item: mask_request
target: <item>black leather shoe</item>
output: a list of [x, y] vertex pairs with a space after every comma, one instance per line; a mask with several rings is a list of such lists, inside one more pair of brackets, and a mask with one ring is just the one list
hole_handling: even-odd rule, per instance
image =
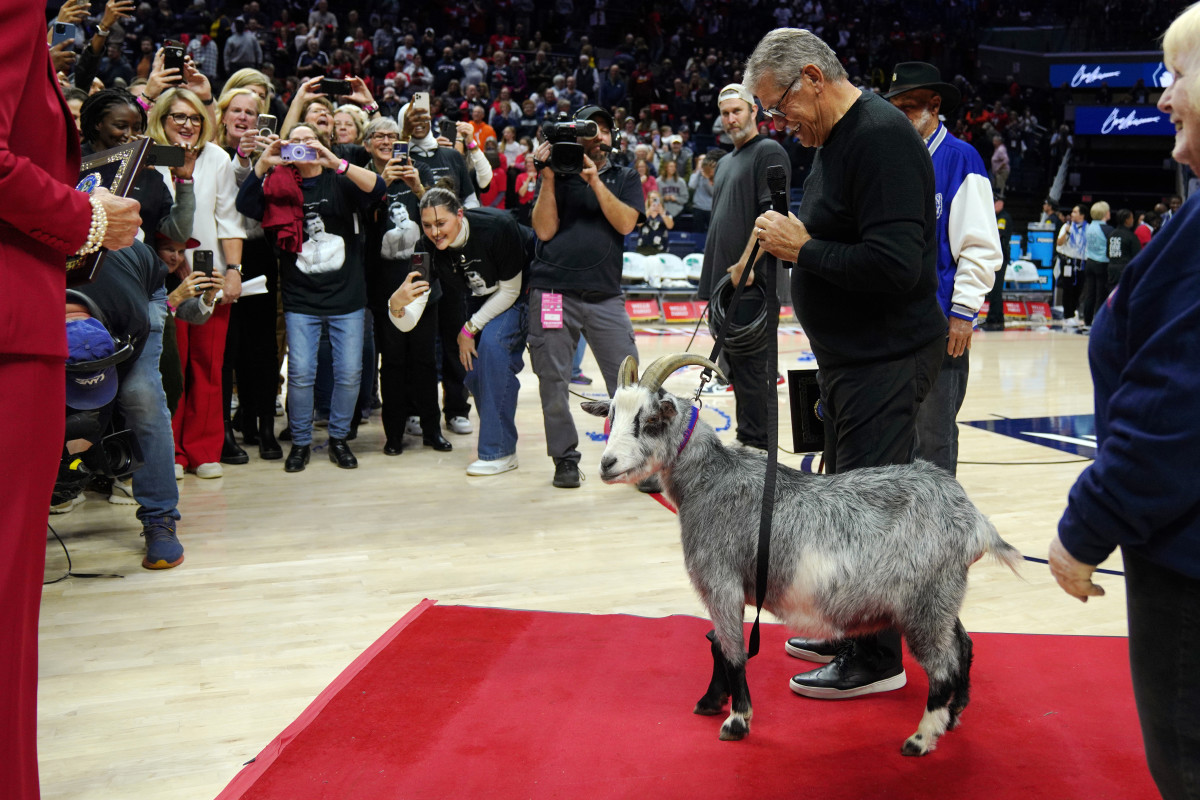
[[330, 437], [328, 441], [328, 453], [330, 461], [337, 464], [339, 468], [346, 469], [352, 469], [357, 468], [358, 464], [357, 460], [351, 451], [347, 443], [346, 439], [342, 439]]
[[402, 454], [404, 448], [402, 442], [394, 442], [390, 440], [385, 443], [383, 450], [383, 454], [390, 456], [397, 456]]
[[274, 416], [261, 416], [259, 420], [258, 434], [257, 439], [260, 457], [265, 460], [277, 460], [283, 457], [282, 448], [274, 435]]
[[552, 485], [558, 488], [579, 488], [581, 484], [581, 477], [578, 465], [575, 461], [567, 459], [556, 461], [555, 473], [552, 481]]
[[785, 650], [789, 656], [817, 663], [828, 663], [832, 661], [843, 644], [843, 641], [828, 641], [798, 637], [787, 639], [785, 646]]
[[303, 471], [310, 458], [311, 445], [292, 445], [284, 465], [285, 471], [290, 473]]
[[278, 440], [283, 441], [290, 441], [292, 437], [291, 436], [290, 425], [285, 425], [285, 427], [278, 435]]
[[444, 437], [439, 432], [431, 435], [425, 435], [423, 438], [424, 445], [432, 448], [440, 452], [447, 452], [453, 450], [452, 444]]
[[803, 696], [821, 699], [844, 699], [902, 688], [906, 683], [906, 676], [902, 664], [898, 661], [893, 665], [883, 668], [877, 668], [866, 664], [855, 655], [855, 647], [848, 642], [830, 663], [814, 670], [793, 676], [789, 684], [792, 691]]
[[225, 433], [220, 462], [227, 464], [238, 465], [249, 463], [249, 455], [237, 444], [234, 434], [232, 423], [227, 420], [225, 423]]

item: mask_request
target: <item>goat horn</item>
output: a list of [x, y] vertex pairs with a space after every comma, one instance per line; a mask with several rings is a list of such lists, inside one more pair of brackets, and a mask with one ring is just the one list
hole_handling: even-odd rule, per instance
[[653, 392], [660, 390], [666, 378], [683, 366], [696, 365], [711, 369], [725, 381], [725, 377], [719, 367], [707, 358], [691, 353], [679, 353], [661, 357], [650, 364], [641, 379], [639, 385]]
[[638, 365], [636, 359], [632, 356], [626, 356], [620, 366], [618, 376], [618, 388], [626, 388], [635, 385], [638, 380], [637, 367]]

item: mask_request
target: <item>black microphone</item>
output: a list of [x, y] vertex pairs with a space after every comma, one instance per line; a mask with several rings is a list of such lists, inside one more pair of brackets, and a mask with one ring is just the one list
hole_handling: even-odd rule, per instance
[[[766, 172], [766, 180], [771, 196], [771, 209], [785, 216], [789, 215], [789, 199], [787, 189], [787, 174], [784, 167], [780, 165], [769, 165]], [[793, 267], [793, 262], [782, 261], [783, 268], [788, 269]]]

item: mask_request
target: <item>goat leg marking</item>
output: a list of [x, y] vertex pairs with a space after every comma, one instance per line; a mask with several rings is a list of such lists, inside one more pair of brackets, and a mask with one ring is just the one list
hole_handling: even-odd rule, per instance
[[910, 756], [921, 756], [933, 751], [936, 747], [938, 738], [946, 732], [951, 713], [948, 708], [944, 706], [933, 710], [926, 709], [916, 732], [905, 741], [902, 748], [902, 754]]
[[739, 665], [735, 665], [725, 658], [727, 672], [731, 689], [731, 713], [722, 725], [719, 738], [723, 741], [730, 741], [741, 740], [750, 732], [750, 721], [753, 715], [745, 672], [745, 660]]
[[709, 686], [705, 694], [695, 705], [693, 713], [698, 715], [713, 716], [720, 714], [731, 693], [728, 675], [725, 666], [725, 660], [715, 637], [715, 632], [710, 630], [706, 635], [711, 644], [710, 648], [713, 660], [713, 671]]

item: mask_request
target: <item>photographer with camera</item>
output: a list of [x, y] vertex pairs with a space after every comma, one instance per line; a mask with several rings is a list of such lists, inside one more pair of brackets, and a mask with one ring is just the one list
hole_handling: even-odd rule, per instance
[[357, 468], [357, 461], [347, 444], [361, 383], [364, 318], [367, 297], [362, 238], [357, 232], [357, 219], [384, 196], [386, 187], [381, 176], [333, 155], [308, 125], [297, 125], [288, 132], [288, 140], [274, 140], [264, 151], [238, 193], [237, 208], [244, 215], [260, 221], [279, 251], [281, 292], [289, 346], [288, 373], [288, 414], [292, 431], [292, 446], [284, 464], [287, 472], [302, 472], [310, 458], [317, 351], [322, 325], [327, 323], [333, 352], [334, 389], [329, 422], [329, 459], [344, 469]]
[[544, 140], [533, 153], [541, 171], [541, 185], [531, 218], [538, 241], [530, 272], [529, 339], [532, 366], [538, 377], [548, 454], [555, 462], [554, 487], [577, 488], [580, 484], [578, 438], [569, 403], [569, 388], [576, 345], [580, 335], [585, 336], [599, 364], [610, 396], [616, 390], [619, 365], [626, 356], [638, 357], [631, 323], [625, 309], [620, 283], [624, 237], [635, 229], [645, 209], [640, 181], [634, 170], [610, 164], [613, 117], [599, 106], [585, 106], [571, 120], [561, 119], [543, 124]]

